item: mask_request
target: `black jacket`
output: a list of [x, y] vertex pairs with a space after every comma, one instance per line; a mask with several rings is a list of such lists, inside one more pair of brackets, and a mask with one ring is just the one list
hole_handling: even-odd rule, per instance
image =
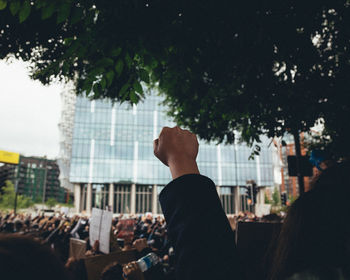
[[174, 246], [176, 262], [176, 276], [178, 280], [210, 279], [214, 280], [229, 279], [243, 279], [242, 267], [239, 261], [235, 244], [234, 235], [226, 216], [222, 208], [214, 183], [208, 178], [204, 176], [195, 174], [190, 174], [179, 177], [168, 184], [163, 190], [160, 195], [160, 201], [167, 224], [169, 237]]

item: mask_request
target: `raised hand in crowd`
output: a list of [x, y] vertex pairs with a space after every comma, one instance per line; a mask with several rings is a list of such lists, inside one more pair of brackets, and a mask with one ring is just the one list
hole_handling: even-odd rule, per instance
[[93, 245], [90, 251], [89, 249], [85, 254], [86, 256], [90, 256], [95, 255], [99, 253], [99, 242], [100, 241], [96, 240]]
[[[216, 190], [215, 184], [208, 178], [200, 175], [196, 161], [199, 146], [196, 136], [190, 132], [176, 127], [172, 128], [164, 127], [161, 132], [158, 139], [154, 140], [154, 154], [161, 162], [168, 166], [174, 180], [165, 187], [160, 194], [160, 201], [165, 218], [168, 225], [168, 233], [175, 250], [176, 278], [185, 280], [196, 279], [214, 279], [218, 280], [225, 279], [242, 279], [243, 275], [234, 240], [234, 235], [222, 206]], [[215, 244], [210, 241], [214, 236], [218, 237]]]
[[196, 159], [198, 152], [198, 148], [199, 144], [195, 135], [187, 130], [183, 130], [178, 127], [171, 128], [167, 127], [164, 127], [159, 135], [158, 139], [154, 140], [154, 153], [157, 158], [165, 165], [169, 166], [173, 179], [177, 178], [185, 174], [200, 174], [196, 163]]
[[144, 276], [138, 265], [135, 261], [129, 263], [128, 264], [123, 266], [123, 272], [125, 276], [128, 280], [144, 280]]
[[139, 252], [140, 252], [146, 248], [148, 247], [147, 240], [146, 238], [142, 238], [140, 239], [136, 239], [133, 243], [133, 247]]

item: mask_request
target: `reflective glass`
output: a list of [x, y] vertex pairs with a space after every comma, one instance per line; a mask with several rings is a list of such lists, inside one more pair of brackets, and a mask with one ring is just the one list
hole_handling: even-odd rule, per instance
[[[153, 141], [159, 134], [163, 126], [172, 127], [176, 125], [166, 116], [166, 107], [160, 104], [164, 99], [153, 92], [142, 102], [136, 106], [125, 104], [113, 104], [106, 100], [92, 102], [82, 97], [77, 97], [75, 112], [70, 179], [74, 183], [92, 183], [97, 184], [116, 183], [135, 183], [141, 185], [155, 184], [164, 185], [171, 181], [171, 175], [167, 167], [153, 156]], [[253, 160], [248, 160], [253, 149], [243, 144], [217, 146], [215, 143], [200, 142], [199, 154], [197, 160], [201, 174], [210, 177], [216, 185], [234, 186], [245, 185], [247, 180], [255, 180], [259, 186], [273, 186], [273, 173], [272, 150], [268, 145], [270, 140], [262, 136], [261, 155]]]

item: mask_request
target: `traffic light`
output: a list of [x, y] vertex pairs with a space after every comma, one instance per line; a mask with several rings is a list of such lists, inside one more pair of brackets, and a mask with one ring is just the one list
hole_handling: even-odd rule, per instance
[[252, 190], [251, 186], [247, 185], [249, 186], [247, 186], [246, 195], [248, 199], [252, 199]]
[[281, 204], [285, 206], [286, 204], [287, 206], [287, 194], [288, 193], [285, 192], [281, 193]]
[[247, 199], [252, 203], [249, 204], [253, 205], [256, 204], [256, 201], [258, 189], [255, 182], [252, 179], [251, 181], [247, 181], [246, 192]]
[[257, 197], [258, 189], [256, 184], [254, 182], [252, 186], [253, 190], [253, 197], [255, 203], [257, 201]]

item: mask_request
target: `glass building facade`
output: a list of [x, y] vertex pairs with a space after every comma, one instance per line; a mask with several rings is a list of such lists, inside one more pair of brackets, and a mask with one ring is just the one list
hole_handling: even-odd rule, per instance
[[[75, 184], [75, 197], [79, 199], [78, 211], [85, 210], [89, 212], [91, 207], [104, 208], [108, 206], [116, 213], [142, 213], [147, 211], [160, 212], [157, 197], [163, 186], [171, 181], [171, 175], [169, 169], [160, 162], [153, 154], [153, 140], [157, 138], [163, 126], [172, 127], [176, 125], [166, 116], [166, 108], [160, 104], [163, 99], [154, 93], [147, 96], [145, 100], [136, 106], [132, 106], [128, 104], [113, 104], [106, 100], [93, 101], [80, 97], [76, 99], [70, 171], [70, 182]], [[243, 192], [237, 192], [236, 187], [245, 186], [248, 180], [254, 180], [258, 186], [273, 186], [274, 182], [273, 173], [272, 149], [268, 147], [268, 139], [264, 139], [261, 148], [261, 155], [252, 160], [248, 160], [252, 149], [243, 144], [225, 145], [217, 145], [200, 141], [199, 153], [197, 158], [199, 169], [202, 174], [211, 178], [218, 187], [218, 191], [225, 210], [230, 213], [237, 212], [238, 199], [234, 197]]]

